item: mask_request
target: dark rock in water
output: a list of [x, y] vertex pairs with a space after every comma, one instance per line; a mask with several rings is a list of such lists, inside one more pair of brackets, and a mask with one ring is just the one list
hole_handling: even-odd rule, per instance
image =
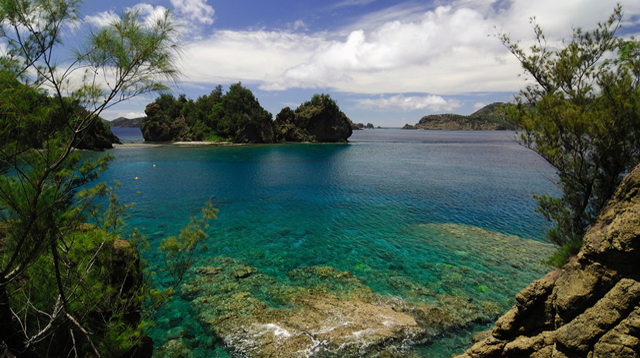
[[579, 254], [561, 269], [553, 271], [524, 289], [516, 297], [516, 302], [512, 309], [497, 321], [491, 335], [486, 339], [476, 344], [458, 358], [509, 357], [640, 357], [640, 165], [627, 176], [595, 223], [584, 236], [584, 244]]

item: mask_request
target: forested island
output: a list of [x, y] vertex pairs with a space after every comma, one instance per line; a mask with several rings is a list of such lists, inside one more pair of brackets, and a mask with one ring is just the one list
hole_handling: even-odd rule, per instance
[[352, 124], [348, 117], [340, 110], [335, 100], [326, 94], [317, 94], [294, 110], [285, 106], [273, 121], [271, 114], [263, 108], [250, 90], [238, 83], [231, 85], [225, 94], [220, 84], [208, 95], [202, 96], [195, 100], [187, 99], [185, 95], [180, 95], [177, 99], [173, 95], [163, 94], [145, 108], [146, 115], [140, 127], [145, 141], [157, 142], [180, 141], [197, 141], [247, 143], [312, 142], [346, 142], [352, 133]]
[[140, 128], [141, 125], [145, 117], [128, 118], [122, 117], [118, 117], [108, 123], [111, 128]]
[[406, 124], [402, 129], [419, 129], [442, 130], [513, 130], [521, 128], [518, 124], [507, 118], [505, 108], [507, 104], [500, 102], [496, 102], [482, 108], [468, 116], [455, 114], [440, 114], [428, 115], [421, 118], [419, 122], [414, 125]]

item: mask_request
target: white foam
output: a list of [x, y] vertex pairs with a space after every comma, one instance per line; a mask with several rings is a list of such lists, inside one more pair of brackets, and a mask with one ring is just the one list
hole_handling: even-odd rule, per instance
[[287, 330], [275, 324], [269, 323], [270, 324], [256, 325], [257, 330], [259, 331], [258, 335], [262, 335], [267, 332], [271, 332], [277, 337], [288, 338], [292, 336], [292, 334]]
[[352, 333], [355, 338], [358, 339], [362, 338], [362, 336], [375, 334], [374, 333], [376, 332], [373, 329], [369, 328], [364, 330], [354, 332]]

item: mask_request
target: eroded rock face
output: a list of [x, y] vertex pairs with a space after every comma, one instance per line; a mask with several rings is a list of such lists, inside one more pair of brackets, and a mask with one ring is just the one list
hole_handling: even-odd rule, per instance
[[478, 343], [458, 358], [504, 357], [640, 357], [640, 166], [627, 176], [608, 205], [601, 214], [598, 221], [585, 235], [583, 247], [577, 257], [563, 267], [534, 282], [517, 295], [514, 307], [496, 322], [495, 327], [488, 338]]

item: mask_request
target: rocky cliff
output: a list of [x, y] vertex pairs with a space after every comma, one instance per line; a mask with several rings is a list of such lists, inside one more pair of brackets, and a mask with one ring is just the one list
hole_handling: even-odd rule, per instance
[[627, 176], [608, 205], [601, 214], [597, 222], [585, 235], [583, 247], [577, 256], [562, 268], [551, 272], [524, 289], [516, 296], [516, 303], [510, 311], [498, 320], [488, 338], [477, 343], [459, 358], [520, 357], [640, 357], [640, 166]]

